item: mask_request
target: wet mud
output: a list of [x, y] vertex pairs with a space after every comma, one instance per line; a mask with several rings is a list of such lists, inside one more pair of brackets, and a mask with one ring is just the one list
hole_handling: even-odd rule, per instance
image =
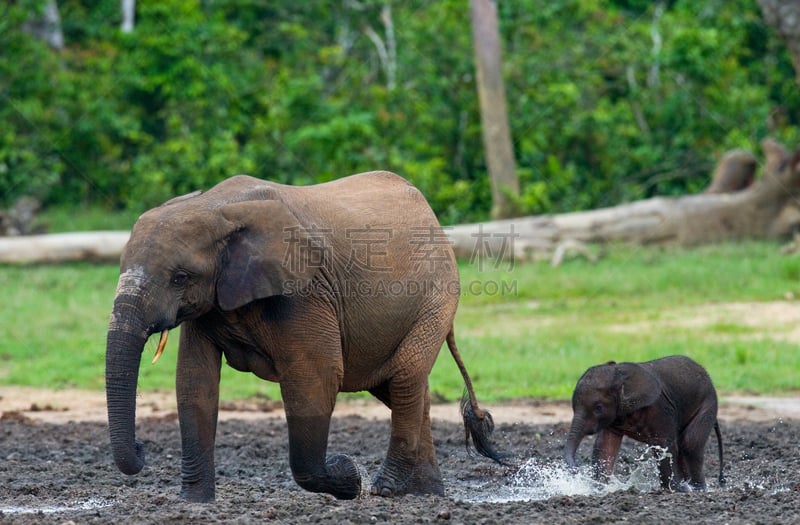
[[[593, 484], [588, 478], [564, 471], [561, 457], [568, 424], [498, 424], [494, 435], [500, 448], [511, 453], [513, 466], [505, 467], [465, 452], [463, 427], [453, 422], [434, 421], [433, 431], [446, 490], [446, 497], [408, 496], [390, 499], [366, 495], [354, 501], [339, 501], [329, 496], [305, 492], [294, 483], [289, 470], [287, 432], [282, 418], [220, 421], [217, 437], [217, 497], [213, 504], [193, 504], [180, 500], [180, 438], [175, 415], [138, 420], [138, 436], [145, 444], [148, 464], [139, 475], [128, 477], [118, 472], [112, 461], [104, 422], [73, 422], [58, 424], [32, 420], [19, 413], [6, 412], [0, 420], [0, 524], [58, 523], [470, 523], [797, 523], [800, 519], [800, 422], [794, 420], [758, 422], [722, 421], [725, 448], [727, 487], [721, 488], [717, 481], [716, 440], [710, 439], [706, 451], [707, 492], [670, 493], [659, 490], [655, 464], [651, 453], [641, 444], [625, 439], [617, 468], [618, 478], [610, 486]], [[334, 418], [328, 453], [348, 453], [372, 476], [378, 471], [388, 444], [389, 422], [353, 416]], [[585, 465], [591, 452], [591, 439], [586, 439], [579, 450], [580, 461]]]

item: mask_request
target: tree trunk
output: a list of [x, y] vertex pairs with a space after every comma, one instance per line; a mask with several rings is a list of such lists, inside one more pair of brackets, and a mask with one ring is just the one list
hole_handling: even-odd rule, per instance
[[519, 196], [519, 184], [517, 176], [507, 111], [507, 103], [501, 69], [502, 62], [496, 5], [493, 0], [471, 0], [471, 21], [476, 60], [477, 82], [480, 104], [483, 140], [489, 175], [491, 183], [493, 204], [491, 213], [494, 220], [516, 216], [514, 199]]
[[24, 29], [39, 39], [45, 41], [52, 49], [61, 50], [64, 48], [64, 41], [60, 17], [56, 0], [49, 0], [45, 5], [42, 13], [37, 13], [29, 17], [29, 19], [25, 24]]
[[382, 7], [380, 18], [383, 24], [386, 38], [385, 42], [375, 30], [370, 25], [366, 24], [363, 30], [365, 34], [372, 42], [376, 49], [381, 65], [385, 73], [388, 91], [393, 91], [396, 87], [397, 57], [396, 41], [391, 6], [392, 5], [387, 3]]
[[800, 0], [757, 0], [763, 15], [766, 22], [775, 29], [784, 41], [790, 52], [796, 75], [796, 81], [800, 86]]
[[123, 33], [129, 33], [133, 32], [135, 23], [135, 14], [136, 0], [121, 0], [121, 7], [122, 19], [120, 28]]
[[[763, 177], [745, 189], [731, 193], [706, 193], [675, 198], [659, 197], [602, 209], [556, 215], [530, 217], [479, 224], [455, 226], [446, 230], [458, 256], [472, 260], [500, 260], [548, 258], [563, 244], [622, 242], [641, 244], [670, 244], [687, 246], [746, 238], [778, 238], [788, 235], [800, 225], [800, 213], [793, 202], [800, 192], [800, 156], [789, 154], [778, 142], [766, 141], [762, 144], [766, 158]], [[748, 162], [748, 156], [737, 155], [744, 162]]]

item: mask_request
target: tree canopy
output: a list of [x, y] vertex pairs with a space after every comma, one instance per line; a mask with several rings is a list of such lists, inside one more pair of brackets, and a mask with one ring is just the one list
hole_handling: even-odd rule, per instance
[[[33, 195], [48, 204], [72, 205], [90, 203], [143, 210], [177, 194], [208, 186], [239, 172], [294, 185], [320, 182], [365, 170], [390, 169], [407, 177], [423, 191], [445, 224], [487, 219], [492, 200], [482, 145], [468, 2], [461, 0], [233, 1], [168, 0], [138, 3], [134, 31], [122, 33], [119, 0], [59, 0], [64, 49], [53, 49], [24, 29], [27, 20], [45, 7], [41, 0], [2, 3], [0, 12], [0, 198], [6, 205], [23, 195]], [[791, 60], [781, 41], [765, 24], [755, 0], [663, 1], [628, 0], [498, 1], [498, 9], [510, 122], [521, 189], [519, 208], [530, 214], [588, 209], [652, 196], [695, 192], [707, 186], [715, 160], [732, 148], [752, 150], [767, 135], [789, 144], [797, 143], [800, 100]]]

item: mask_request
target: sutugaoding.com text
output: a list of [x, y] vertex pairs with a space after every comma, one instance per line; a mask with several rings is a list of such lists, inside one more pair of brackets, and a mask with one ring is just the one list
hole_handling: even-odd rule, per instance
[[304, 297], [323, 296], [358, 297], [412, 297], [441, 295], [468, 296], [517, 296], [517, 280], [473, 280], [462, 283], [455, 281], [376, 279], [378, 280], [345, 280], [332, 283], [317, 281], [289, 280], [283, 283], [283, 295]]

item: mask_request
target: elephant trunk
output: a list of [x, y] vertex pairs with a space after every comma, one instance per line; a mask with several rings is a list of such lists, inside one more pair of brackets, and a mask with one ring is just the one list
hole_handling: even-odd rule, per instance
[[110, 439], [114, 460], [121, 472], [130, 475], [138, 473], [144, 467], [144, 452], [142, 444], [135, 439], [136, 391], [141, 354], [148, 335], [146, 329], [139, 326], [143, 324], [136, 321], [139, 317], [134, 298], [118, 296], [115, 302], [107, 337], [106, 364], [106, 392]]
[[565, 448], [565, 459], [568, 465], [572, 469], [576, 469], [577, 465], [575, 459], [575, 454], [580, 443], [585, 435], [582, 423], [576, 420], [573, 420], [572, 425], [567, 437]]

